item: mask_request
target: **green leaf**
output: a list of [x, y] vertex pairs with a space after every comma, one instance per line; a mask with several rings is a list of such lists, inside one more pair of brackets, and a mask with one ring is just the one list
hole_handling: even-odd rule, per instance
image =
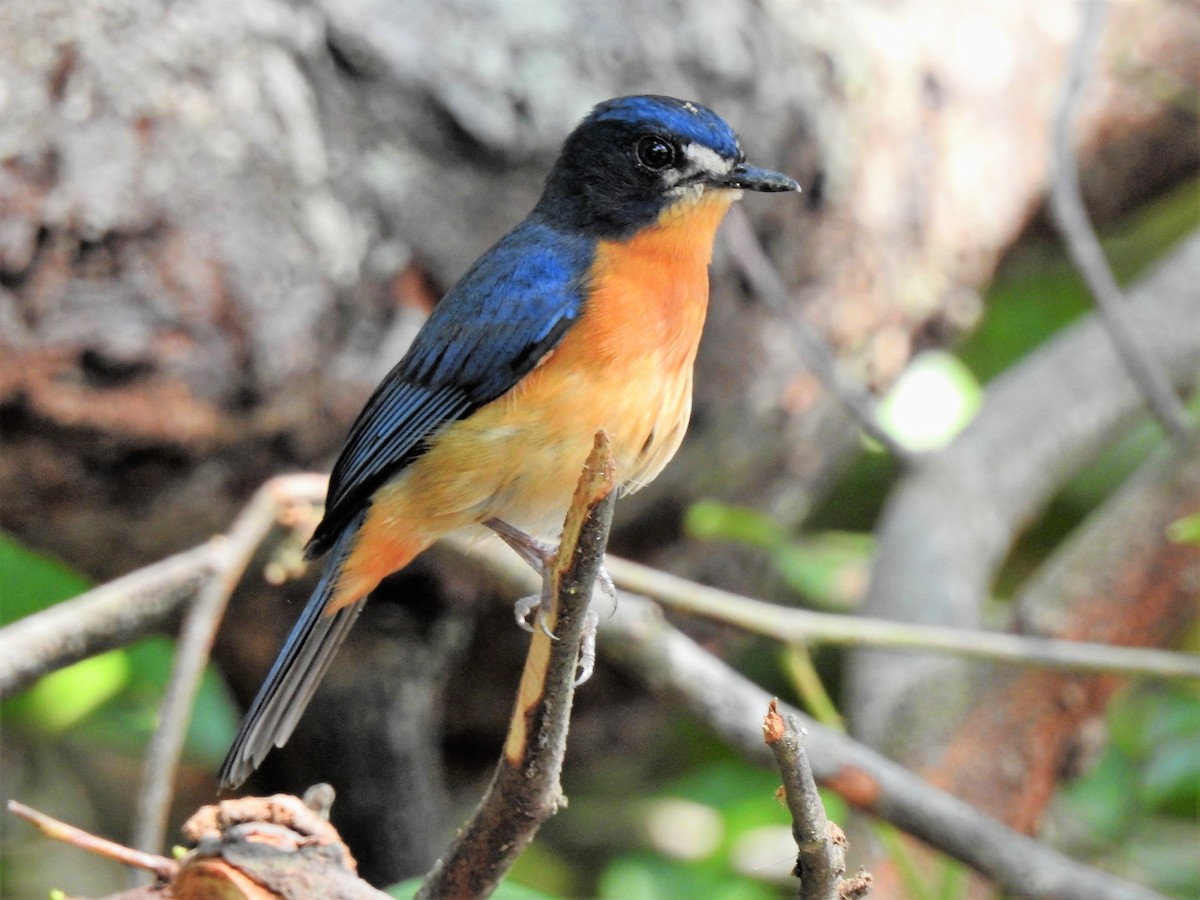
[[1200, 513], [1173, 521], [1168, 527], [1167, 536], [1173, 542], [1200, 545]]
[[23, 694], [4, 706], [5, 718], [11, 716], [13, 721], [51, 735], [60, 735], [83, 720], [125, 689], [130, 680], [131, 665], [127, 654], [121, 650], [114, 650], [81, 661], [42, 678]]
[[1128, 756], [1111, 746], [1097, 767], [1085, 777], [1063, 788], [1062, 793], [1065, 802], [1091, 833], [1105, 840], [1114, 842], [1123, 838], [1135, 817], [1138, 806], [1138, 770]]
[[[159, 706], [173, 666], [174, 643], [165, 637], [154, 636], [139, 640], [125, 649], [130, 664], [129, 679], [123, 690], [79, 724], [79, 736], [87, 740], [96, 740], [138, 754], [156, 727]], [[225, 688], [212, 666], [208, 666], [203, 674], [185, 739], [184, 752], [188, 759], [214, 766], [220, 762], [236, 730], [237, 714]]]
[[[491, 896], [500, 900], [553, 900], [553, 896], [532, 889], [508, 880], [503, 880]], [[416, 877], [393, 885], [384, 889], [384, 893], [398, 900], [411, 900], [423, 882], [423, 877]]]
[[1138, 688], [1119, 694], [1110, 706], [1109, 717], [1111, 742], [1132, 759], [1140, 760], [1149, 757], [1163, 741], [1176, 737], [1189, 738], [1200, 744], [1200, 698], [1184, 685], [1158, 685]]
[[844, 610], [857, 604], [865, 589], [874, 542], [870, 535], [847, 532], [824, 532], [802, 542], [783, 544], [772, 553], [772, 560], [780, 576], [788, 587], [816, 605], [825, 608]]
[[[1059, 330], [1091, 309], [1090, 297], [1073, 265], [1066, 259], [1056, 238], [1025, 242], [1008, 258], [988, 292], [984, 320], [958, 348], [963, 359], [983, 382], [990, 380]], [[1191, 178], [1164, 197], [1149, 204], [1107, 230], [1103, 238], [1104, 249], [1119, 281], [1128, 283], [1200, 225], [1200, 206], [1194, 201], [1200, 181]]]
[[1192, 898], [1200, 897], [1200, 839], [1195, 822], [1168, 818], [1151, 818], [1143, 823], [1123, 846], [1123, 855], [1131, 863], [1129, 875], [1170, 896]]
[[[1193, 736], [1174, 738], [1158, 745], [1144, 764], [1141, 783], [1143, 801], [1149, 809], [1183, 817], [1200, 817], [1200, 740]], [[1198, 849], [1200, 851], [1200, 834], [1197, 835]]]
[[5, 625], [87, 590], [91, 585], [82, 575], [63, 564], [29, 550], [7, 534], [0, 533], [0, 623]]
[[684, 897], [702, 897], [706, 900], [772, 900], [779, 895], [769, 886], [746, 878], [716, 874], [711, 870], [644, 853], [621, 857], [608, 866], [601, 877], [598, 895], [603, 900], [677, 900]]
[[684, 518], [684, 529], [690, 537], [703, 540], [724, 540], [733, 541], [756, 547], [771, 549], [779, 545], [787, 536], [783, 529], [766, 514], [754, 509], [727, 504], [714, 500], [702, 500], [693, 504], [687, 511]]

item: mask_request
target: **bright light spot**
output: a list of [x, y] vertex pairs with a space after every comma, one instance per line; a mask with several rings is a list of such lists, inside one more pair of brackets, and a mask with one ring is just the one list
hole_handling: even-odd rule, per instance
[[724, 827], [720, 815], [710, 807], [681, 799], [668, 798], [655, 801], [650, 807], [645, 824], [648, 837], [653, 846], [662, 853], [677, 859], [694, 860], [705, 858], [717, 850], [724, 836]]
[[1011, 82], [1017, 65], [1017, 49], [1010, 35], [995, 22], [983, 15], [974, 18], [966, 17], [954, 31], [947, 52], [954, 71], [966, 84], [981, 92], [999, 92], [1007, 88]]
[[878, 414], [881, 425], [900, 443], [913, 450], [931, 450], [944, 446], [970, 421], [979, 405], [982, 394], [980, 386], [966, 366], [951, 354], [941, 351], [929, 351], [918, 356], [903, 373], [879, 405]]

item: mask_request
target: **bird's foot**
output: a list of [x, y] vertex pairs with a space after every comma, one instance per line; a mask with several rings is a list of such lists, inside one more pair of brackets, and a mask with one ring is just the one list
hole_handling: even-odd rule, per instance
[[[580, 645], [577, 665], [578, 673], [575, 684], [579, 686], [588, 681], [593, 673], [596, 657], [596, 641], [599, 619], [597, 613], [589, 607], [586, 613], [580, 640]], [[514, 613], [518, 626], [532, 634], [537, 627], [552, 640], [558, 640], [557, 636], [550, 631], [543, 612], [545, 608], [540, 595], [531, 595], [518, 600], [514, 605]], [[531, 613], [534, 624], [529, 623]]]
[[[552, 545], [537, 540], [501, 520], [493, 518], [482, 523], [494, 532], [528, 564], [544, 578], [558, 549]], [[536, 627], [552, 640], [557, 640], [557, 636], [548, 628], [543, 594], [535, 594], [520, 599], [514, 605], [514, 613], [518, 626], [532, 634]], [[596, 657], [597, 614], [589, 607], [586, 615], [579, 648], [577, 686], [587, 681], [593, 673]], [[617, 600], [617, 589], [606, 567], [602, 565], [597, 575], [598, 587], [613, 600], [614, 610]]]
[[[548, 637], [553, 640], [557, 640], [557, 636], [548, 627], [545, 614], [546, 609], [542, 595], [534, 594], [517, 600], [514, 606], [514, 614], [518, 626], [529, 633], [533, 633], [537, 627]], [[533, 614], [533, 624], [530, 623], [530, 614]]]
[[[554, 545], [537, 540], [500, 519], [493, 518], [482, 523], [494, 532], [540, 575], [544, 577], [558, 549]], [[618, 592], [614, 582], [603, 562], [597, 575], [597, 583], [601, 591], [611, 599], [615, 610], [618, 597]], [[532, 630], [525, 621], [528, 615], [540, 602], [540, 597], [529, 597], [522, 600], [518, 605], [525, 604], [523, 614], [519, 613], [518, 617], [527, 630]]]

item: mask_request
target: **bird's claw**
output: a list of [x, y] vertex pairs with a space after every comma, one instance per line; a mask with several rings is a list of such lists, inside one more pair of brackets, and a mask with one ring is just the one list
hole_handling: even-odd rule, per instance
[[596, 582], [601, 591], [612, 600], [612, 609], [610, 616], [615, 614], [618, 600], [618, 590], [614, 582], [605, 565], [602, 562], [596, 577]]
[[529, 623], [529, 614], [534, 613], [534, 620], [538, 628], [548, 637], [552, 640], [558, 640], [557, 636], [549, 630], [544, 613], [543, 599], [541, 595], [532, 595], [519, 599], [514, 605], [514, 614], [518, 626], [529, 633], [534, 633], [535, 627]]
[[[575, 684], [576, 688], [589, 680], [593, 673], [596, 659], [596, 640], [599, 620], [596, 612], [589, 608], [586, 613], [580, 643]], [[530, 633], [534, 633], [536, 625], [530, 623], [529, 618], [532, 613], [537, 627], [552, 640], [557, 641], [558, 637], [550, 631], [543, 610], [542, 596], [532, 595], [520, 599], [514, 605], [515, 618], [519, 627]]]
[[556, 547], [536, 539], [500, 519], [493, 518], [486, 520], [483, 524], [490, 529], [540, 575], [544, 576], [558, 551]]
[[596, 657], [596, 640], [599, 620], [596, 612], [589, 608], [585, 616], [584, 625], [581, 637], [577, 667], [578, 674], [575, 681], [575, 686], [579, 687], [590, 679], [593, 673]]

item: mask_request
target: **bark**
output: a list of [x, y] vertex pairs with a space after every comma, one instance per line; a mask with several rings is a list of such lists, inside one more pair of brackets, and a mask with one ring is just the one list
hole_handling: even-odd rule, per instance
[[[1194, 586], [1200, 578], [1200, 557], [1192, 546], [1167, 540], [1164, 535], [1170, 523], [1200, 507], [1200, 453], [1192, 452], [1158, 459], [1064, 545], [1020, 595], [1017, 628], [1023, 631], [1087, 640], [1142, 646], [1168, 645], [1196, 621]], [[1095, 731], [1110, 696], [1123, 682], [1116, 677], [1070, 677], [1044, 671], [982, 666], [970, 674], [971, 698], [968, 712], [941, 747], [942, 757], [931, 768], [937, 783], [1016, 829], [1035, 832], [1063, 774], [1075, 772], [1086, 748], [1085, 734]]]

